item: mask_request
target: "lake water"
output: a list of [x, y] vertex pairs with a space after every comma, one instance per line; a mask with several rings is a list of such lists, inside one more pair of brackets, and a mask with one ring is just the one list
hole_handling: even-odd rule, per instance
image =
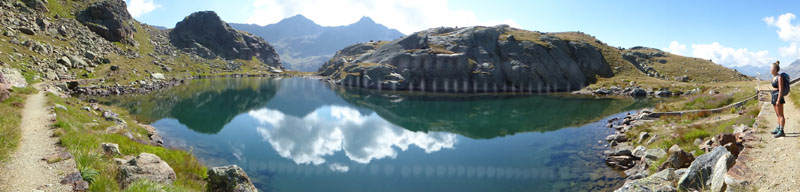
[[545, 95], [490, 95], [470, 96], [381, 92], [330, 85], [317, 80], [300, 78], [277, 79], [273, 78], [225, 78], [194, 80], [187, 84], [147, 95], [103, 98], [103, 102], [127, 108], [141, 122], [150, 122], [164, 138], [167, 146], [190, 150], [209, 166], [236, 164], [244, 169], [261, 191], [550, 191], [611, 190], [624, 182], [623, 174], [604, 165], [602, 153], [607, 148], [602, 140], [614, 130], [604, 128], [606, 119], [623, 116], [627, 112], [649, 106], [653, 103], [646, 100], [597, 98]]

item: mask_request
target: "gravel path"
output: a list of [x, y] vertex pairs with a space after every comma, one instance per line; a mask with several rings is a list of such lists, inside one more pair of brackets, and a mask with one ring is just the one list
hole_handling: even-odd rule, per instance
[[767, 130], [758, 131], [756, 136], [762, 138], [754, 145], [759, 146], [751, 149], [749, 157], [751, 158], [748, 164], [757, 176], [753, 180], [752, 184], [760, 191], [800, 191], [800, 184], [797, 182], [800, 177], [800, 113], [789, 97], [785, 97], [786, 101], [784, 108], [786, 119], [785, 131], [787, 136], [779, 138], [773, 138], [770, 132], [777, 124], [777, 118], [771, 104], [767, 103], [762, 107], [762, 115], [759, 123], [767, 126]]
[[56, 154], [62, 148], [56, 145], [58, 138], [52, 137], [51, 120], [55, 118], [51, 114], [51, 110], [46, 107], [47, 100], [45, 96], [45, 90], [38, 93], [27, 97], [20, 127], [21, 131], [21, 140], [18, 148], [11, 157], [9, 161], [0, 165], [0, 191], [9, 192], [19, 191], [23, 192], [36, 191], [71, 191], [72, 185], [63, 185], [58, 182], [68, 174], [77, 171], [74, 159], [70, 159], [51, 164], [41, 159], [49, 155]]

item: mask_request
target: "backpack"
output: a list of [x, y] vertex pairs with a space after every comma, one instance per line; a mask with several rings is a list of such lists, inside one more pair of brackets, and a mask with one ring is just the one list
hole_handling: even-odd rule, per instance
[[782, 86], [784, 87], [782, 95], [788, 95], [788, 94], [790, 91], [790, 83], [791, 79], [789, 75], [786, 73], [781, 73], [780, 75], [783, 80], [784, 85]]

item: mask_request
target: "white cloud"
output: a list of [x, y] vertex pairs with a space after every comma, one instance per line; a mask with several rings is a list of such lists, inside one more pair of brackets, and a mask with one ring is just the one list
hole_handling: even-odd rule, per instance
[[480, 20], [472, 11], [449, 9], [448, 0], [383, 0], [379, 1], [357, 0], [254, 0], [252, 5], [256, 10], [245, 22], [263, 25], [275, 23], [286, 17], [301, 14], [321, 25], [328, 26], [346, 25], [355, 22], [363, 16], [368, 16], [377, 22], [407, 34], [433, 27], [448, 26], [463, 26], [507, 24], [513, 27], [522, 28], [519, 24], [510, 19], [500, 20]]
[[670, 53], [705, 59], [709, 59], [716, 63], [720, 64], [727, 67], [758, 66], [765, 66], [775, 60], [775, 58], [769, 56], [769, 52], [765, 50], [759, 51], [751, 51], [745, 48], [734, 48], [726, 47], [717, 42], [714, 42], [710, 44], [691, 44], [691, 55], [686, 55], [687, 46], [676, 41], [672, 41], [667, 49]]
[[791, 23], [796, 17], [793, 13], [786, 13], [781, 15], [776, 19], [771, 16], [763, 19], [767, 24], [769, 26], [773, 26], [778, 28], [777, 32], [780, 38], [784, 41], [800, 42], [800, 25], [795, 25]]
[[783, 57], [787, 57], [796, 58], [800, 57], [800, 49], [797, 44], [800, 40], [800, 25], [791, 24], [796, 17], [793, 13], [786, 13], [781, 15], [776, 18], [771, 16], [770, 17], [766, 17], [762, 20], [769, 26], [773, 26], [778, 28], [777, 33], [780, 39], [786, 42], [790, 42], [790, 45], [778, 48], [779, 54]]
[[348, 172], [349, 168], [350, 167], [337, 163], [333, 163], [329, 165], [329, 169], [330, 169], [335, 172], [343, 173]]
[[157, 4], [154, 3], [153, 0], [126, 0], [127, 8], [132, 17], [137, 18], [141, 17], [141, 16], [154, 10], [161, 7], [161, 5]]
[[683, 55], [687, 48], [685, 44], [681, 44], [676, 41], [672, 41], [667, 49], [668, 52], [679, 55]]
[[800, 47], [799, 49], [796, 42], [792, 42], [789, 46], [783, 47], [778, 48], [779, 54], [783, 57], [791, 57], [795, 58], [799, 56], [800, 56]]

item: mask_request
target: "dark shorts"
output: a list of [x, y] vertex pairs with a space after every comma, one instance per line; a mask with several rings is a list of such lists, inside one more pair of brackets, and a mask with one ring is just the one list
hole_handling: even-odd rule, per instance
[[[776, 104], [778, 101], [778, 92], [779, 91], [776, 90], [772, 91], [771, 95], [772, 97], [771, 104], [776, 105]], [[785, 101], [783, 97], [780, 97], [780, 104], [785, 104]]]

